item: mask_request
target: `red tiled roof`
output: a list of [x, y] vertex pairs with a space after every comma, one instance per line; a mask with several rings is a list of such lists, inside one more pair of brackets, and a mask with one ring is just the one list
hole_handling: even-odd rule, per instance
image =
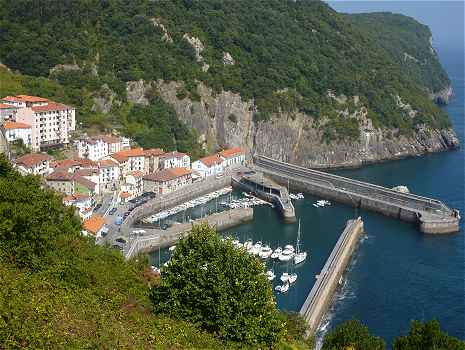
[[83, 169], [79, 169], [74, 172], [75, 177], [84, 176], [90, 176], [97, 175], [99, 174], [99, 170], [94, 168], [87, 168]]
[[79, 166], [81, 164], [76, 160], [66, 159], [64, 160], [56, 160], [50, 163], [50, 166], [54, 168], [64, 169], [68, 169], [75, 166]]
[[81, 158], [79, 158], [75, 160], [78, 161], [80, 166], [83, 167], [96, 167], [97, 165], [97, 163], [89, 159]]
[[47, 161], [51, 159], [48, 155], [40, 153], [30, 153], [32, 154], [27, 154], [17, 159], [16, 159], [15, 163], [24, 165], [29, 168], [39, 164], [45, 161]]
[[135, 177], [143, 177], [144, 175], [144, 173], [140, 171], [133, 171], [131, 172], [127, 175], [131, 175]]
[[41, 106], [37, 106], [31, 107], [32, 110], [36, 112], [49, 111], [66, 110], [71, 109], [73, 108], [65, 105], [53, 102], [49, 102], [48, 104]]
[[24, 123], [19, 122], [5, 121], [3, 124], [3, 128], [7, 130], [16, 129], [30, 129], [31, 127], [31, 125]]
[[221, 164], [223, 161], [218, 154], [214, 154], [214, 155], [207, 156], [199, 159], [202, 163], [208, 167], [211, 167], [218, 164]]
[[119, 143], [120, 141], [121, 140], [117, 137], [110, 135], [104, 135], [100, 137], [102, 140], [103, 141], [110, 144], [111, 143]]
[[70, 172], [59, 170], [57, 170], [47, 176], [46, 179], [48, 181], [72, 181], [73, 179], [73, 174], [69, 173]]
[[224, 157], [227, 158], [233, 157], [241, 154], [245, 154], [241, 147], [235, 147], [233, 148], [227, 149], [220, 152], [219, 154]]
[[150, 181], [162, 182], [166, 182], [183, 176], [191, 174], [192, 172], [190, 169], [186, 168], [167, 168], [148, 175], [144, 176], [144, 179]]
[[9, 101], [22, 102], [32, 102], [30, 103], [39, 102], [45, 102], [49, 101], [48, 99], [40, 97], [35, 96], [23, 95], [19, 95], [15, 96], [7, 96], [1, 100]]
[[72, 194], [74, 195], [70, 195], [63, 197], [63, 201], [66, 202], [70, 202], [85, 201], [89, 199], [90, 197], [86, 195], [80, 194]]
[[145, 155], [148, 156], [159, 156], [164, 154], [164, 151], [162, 149], [158, 148], [153, 148], [155, 149], [150, 149], [144, 150]]
[[96, 235], [101, 229], [105, 224], [105, 222], [104, 218], [98, 215], [93, 215], [88, 219], [83, 222], [83, 228], [88, 232], [94, 235]]
[[123, 150], [119, 152], [117, 152], [111, 155], [111, 157], [119, 162], [119, 163], [124, 162], [130, 157], [141, 157], [145, 155], [145, 154], [142, 148], [134, 148], [136, 149], [131, 149]]
[[11, 105], [0, 103], [0, 109], [17, 109], [18, 107]]
[[95, 190], [95, 188], [97, 185], [93, 182], [81, 176], [74, 176], [73, 179], [79, 184], [87, 188], [88, 190], [93, 191]]
[[180, 152], [175, 151], [171, 152], [165, 153], [159, 158], [163, 159], [178, 158], [182, 158], [187, 154]]
[[118, 164], [114, 161], [110, 159], [104, 159], [106, 160], [102, 160], [98, 161], [98, 164], [100, 168], [117, 167], [118, 167]]

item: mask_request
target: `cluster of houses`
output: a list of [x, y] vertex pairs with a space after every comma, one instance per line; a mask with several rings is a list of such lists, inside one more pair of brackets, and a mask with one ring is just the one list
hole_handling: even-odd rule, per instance
[[127, 202], [147, 192], [158, 194], [166, 194], [180, 189], [185, 186], [210, 176], [217, 176], [231, 168], [245, 163], [245, 152], [239, 147], [228, 149], [200, 159], [192, 163], [189, 155], [179, 152], [166, 152], [158, 148], [153, 149], [131, 148], [130, 139], [112, 135], [102, 135], [90, 137], [82, 137], [73, 142], [78, 154], [75, 159], [55, 160], [45, 153], [39, 153], [48, 147], [69, 144], [70, 140], [70, 132], [75, 130], [75, 112], [74, 108], [39, 97], [23, 95], [0, 98], [0, 120], [2, 131], [9, 143], [20, 139], [33, 152], [17, 158], [13, 164], [22, 175], [37, 175], [43, 177], [47, 185], [64, 195], [63, 201], [66, 205], [75, 206], [84, 222], [85, 231], [97, 236], [104, 225], [104, 219], [92, 213], [98, 196], [111, 192], [117, 202]]

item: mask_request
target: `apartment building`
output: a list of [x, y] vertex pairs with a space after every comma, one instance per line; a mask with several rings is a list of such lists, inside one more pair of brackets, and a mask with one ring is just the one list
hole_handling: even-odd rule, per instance
[[89, 137], [81, 138], [77, 143], [77, 148], [79, 157], [89, 159], [95, 161], [102, 159], [107, 156], [114, 153], [120, 152], [123, 149], [121, 140], [117, 137], [108, 135], [100, 135], [102, 136]]
[[231, 168], [245, 164], [245, 153], [243, 149], [239, 147], [235, 147], [233, 148], [227, 149], [220, 152], [219, 151], [219, 155], [224, 159], [224, 167], [231, 167]]
[[37, 153], [27, 154], [23, 156], [16, 159], [14, 163], [18, 171], [23, 175], [36, 175], [45, 176], [51, 172], [50, 165], [50, 158], [47, 154]]
[[166, 194], [178, 190], [183, 187], [187, 185], [192, 183], [192, 171], [187, 168], [167, 168], [169, 169], [164, 169], [151, 174], [145, 175], [143, 178], [143, 182], [144, 192], [153, 192], [159, 194]]
[[145, 151], [141, 148], [135, 148], [133, 149], [123, 150], [110, 155], [109, 157], [114, 160], [119, 164], [120, 170], [120, 175], [124, 176], [130, 172], [137, 171], [145, 172]]
[[204, 157], [192, 163], [192, 170], [196, 171], [200, 176], [204, 177], [216, 175], [222, 173], [224, 170], [224, 163], [225, 163], [224, 159], [217, 154]]
[[31, 125], [31, 136], [32, 140], [31, 145], [33, 151], [39, 151], [50, 146], [63, 145], [69, 143], [70, 133], [75, 130], [75, 109], [69, 106], [51, 101], [45, 98], [33, 96], [21, 95], [15, 96], [7, 96], [0, 100], [0, 103], [12, 106], [17, 108], [15, 115], [15, 121]]
[[164, 154], [159, 157], [159, 168], [161, 169], [176, 168], [190, 168], [190, 158], [187, 154], [175, 151], [173, 152], [169, 152]]
[[160, 157], [164, 154], [163, 150], [159, 148], [154, 148], [156, 149], [150, 149], [144, 150], [145, 156], [144, 167], [145, 165], [145, 171], [144, 171], [146, 174], [156, 172], [159, 168], [159, 161]]
[[74, 194], [74, 181], [73, 174], [63, 170], [57, 170], [45, 177], [48, 186], [56, 191], [57, 191], [69, 196]]

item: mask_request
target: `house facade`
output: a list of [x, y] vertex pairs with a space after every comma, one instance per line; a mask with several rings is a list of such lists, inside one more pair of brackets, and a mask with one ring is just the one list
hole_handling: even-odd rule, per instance
[[74, 195], [74, 183], [73, 174], [62, 170], [57, 170], [45, 177], [48, 186], [58, 192], [60, 192], [66, 195]]
[[159, 194], [166, 194], [180, 189], [187, 185], [192, 184], [192, 171], [187, 168], [168, 168], [143, 176], [143, 186], [144, 192], [153, 192]]
[[103, 233], [107, 230], [105, 225], [105, 221], [104, 218], [98, 215], [92, 215], [91, 217], [83, 222], [83, 229], [82, 234], [86, 236], [91, 236], [97, 238], [98, 238], [102, 237], [102, 233]]
[[98, 161], [99, 175], [99, 183], [103, 191], [109, 191], [114, 190], [117, 186], [119, 181], [120, 175], [120, 169], [118, 164], [115, 160], [107, 159]]
[[145, 151], [141, 148], [136, 148], [134, 149], [122, 150], [122, 151], [112, 154], [109, 157], [114, 160], [119, 164], [121, 177], [129, 173], [133, 171], [138, 171], [145, 172]]
[[192, 170], [195, 171], [203, 177], [213, 176], [224, 172], [224, 164], [225, 163], [224, 159], [217, 154], [214, 154], [200, 159], [192, 163]]
[[32, 130], [31, 125], [24, 123], [8, 121], [5, 121], [1, 127], [5, 136], [6, 140], [10, 143], [18, 140], [22, 140], [23, 144], [27, 147], [32, 148]]
[[41, 97], [22, 95], [15, 96], [7, 96], [0, 101], [3, 104], [10, 105], [16, 107], [15, 121], [27, 124], [31, 126], [31, 147], [33, 151], [38, 151], [49, 146], [61, 145], [69, 143], [70, 133], [75, 130], [75, 109], [69, 106], [51, 101]]
[[37, 153], [33, 153], [31, 154], [27, 154], [15, 160], [14, 164], [18, 171], [23, 175], [36, 175], [45, 176], [51, 172], [50, 167], [50, 158], [47, 154]]
[[169, 152], [164, 154], [160, 156], [159, 161], [159, 168], [161, 169], [176, 168], [190, 168], [190, 158], [187, 154], [179, 152], [173, 151], [175, 152]]
[[245, 165], [245, 153], [243, 149], [239, 147], [236, 147], [228, 149], [219, 152], [219, 154], [224, 160], [224, 166], [227, 167], [231, 168], [243, 165]]
[[122, 144], [119, 138], [114, 136], [106, 135], [101, 136], [80, 138], [77, 142], [77, 148], [79, 157], [89, 159], [95, 161], [102, 159], [110, 154], [116, 153], [122, 151]]
[[153, 149], [150, 149], [144, 150], [145, 156], [144, 167], [145, 165], [145, 171], [143, 171], [147, 174], [152, 173], [158, 170], [159, 168], [159, 162], [160, 158], [164, 153], [165, 152], [161, 149], [157, 148]]

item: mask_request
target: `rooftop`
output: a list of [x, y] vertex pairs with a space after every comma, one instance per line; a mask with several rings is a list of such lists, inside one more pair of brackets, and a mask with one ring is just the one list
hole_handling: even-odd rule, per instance
[[243, 154], [245, 154], [244, 150], [240, 147], [235, 147], [233, 148], [227, 149], [220, 152], [219, 153], [222, 157], [227, 158], [229, 158]]
[[183, 176], [189, 175], [193, 172], [190, 169], [186, 168], [167, 168], [148, 175], [144, 176], [144, 179], [150, 181], [162, 182], [166, 182]]
[[18, 158], [15, 162], [16, 164], [20, 164], [30, 168], [31, 167], [38, 165], [45, 161], [49, 161], [51, 158], [47, 154], [39, 153], [30, 153]]
[[178, 158], [178, 159], [182, 158], [187, 155], [185, 153], [180, 152], [175, 151], [171, 152], [165, 153], [159, 158], [163, 159]]
[[141, 148], [135, 148], [133, 149], [129, 149], [120, 151], [112, 154], [111, 157], [119, 162], [119, 163], [127, 161], [129, 157], [143, 157], [145, 154], [143, 149]]
[[31, 125], [24, 123], [19, 122], [5, 121], [3, 124], [3, 128], [7, 130], [18, 129], [30, 129], [31, 127]]
[[29, 102], [33, 103], [44, 102], [48, 102], [49, 100], [45, 98], [35, 96], [23, 95], [19, 95], [15, 96], [7, 96], [2, 99], [2, 100], [6, 101], [17, 102]]
[[72, 109], [72, 107], [66, 106], [66, 105], [53, 102], [49, 102], [48, 104], [41, 106], [37, 106], [31, 107], [32, 110], [36, 112], [48, 111], [65, 110]]
[[105, 224], [105, 222], [104, 218], [98, 215], [93, 215], [88, 219], [83, 222], [83, 228], [88, 232], [94, 235], [96, 235], [102, 228]]
[[105, 159], [97, 162], [100, 168], [118, 167], [118, 164], [113, 160], [109, 159]]
[[207, 156], [199, 159], [200, 163], [201, 162], [208, 167], [215, 166], [213, 165], [221, 164], [223, 161], [218, 154], [214, 154], [214, 155]]
[[154, 149], [150, 149], [144, 150], [146, 156], [159, 156], [164, 154], [164, 151], [162, 149], [158, 148], [152, 148]]
[[72, 181], [73, 179], [73, 174], [63, 170], [57, 170], [47, 176], [46, 179], [48, 181]]
[[89, 199], [90, 199], [90, 197], [86, 195], [80, 194], [72, 194], [74, 195], [70, 195], [63, 197], [63, 201], [66, 202], [74, 202], [85, 201]]
[[17, 109], [18, 107], [12, 105], [0, 103], [0, 109]]

